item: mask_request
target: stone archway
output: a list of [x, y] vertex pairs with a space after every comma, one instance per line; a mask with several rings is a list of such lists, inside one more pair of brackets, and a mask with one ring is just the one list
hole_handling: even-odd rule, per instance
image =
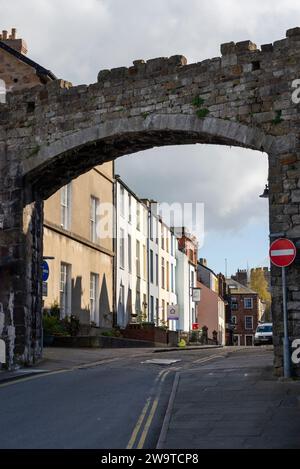
[[[73, 87], [69, 83], [59, 80], [7, 95], [7, 103], [0, 105], [0, 310], [3, 324], [0, 334], [7, 344], [9, 365], [17, 361], [30, 364], [41, 356], [41, 299], [40, 270], [42, 251], [42, 200], [49, 196], [68, 181], [98, 164], [128, 154], [157, 146], [181, 144], [204, 143], [239, 146], [266, 152], [269, 156], [270, 214], [270, 232], [294, 238], [295, 243], [300, 243], [300, 183], [299, 106], [292, 101], [293, 85], [300, 76], [300, 27], [288, 31], [285, 39], [258, 48], [250, 41], [222, 44], [220, 57], [189, 65], [183, 55], [135, 62], [132, 67], [100, 71], [96, 84]], [[290, 337], [297, 338], [300, 332], [300, 265], [295, 263], [289, 270], [289, 291]], [[280, 372], [282, 365], [282, 338], [280, 270], [272, 268], [272, 288], [275, 329], [275, 366]]]

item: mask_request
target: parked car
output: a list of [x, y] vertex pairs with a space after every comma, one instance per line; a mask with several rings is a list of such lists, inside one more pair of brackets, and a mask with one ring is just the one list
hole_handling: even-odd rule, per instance
[[254, 341], [254, 345], [258, 346], [259, 345], [272, 344], [273, 342], [273, 324], [271, 323], [262, 323], [264, 324], [259, 324], [256, 330]]

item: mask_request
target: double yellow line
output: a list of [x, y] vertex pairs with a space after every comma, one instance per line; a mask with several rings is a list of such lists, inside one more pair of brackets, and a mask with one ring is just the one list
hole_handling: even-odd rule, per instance
[[200, 359], [192, 362], [194, 363], [192, 364], [200, 364], [219, 358], [223, 358], [227, 355], [223, 353], [224, 354], [216, 354], [206, 357]]
[[[135, 426], [128, 444], [126, 449], [133, 449], [135, 446], [137, 450], [143, 448], [151, 426], [154, 417], [157, 409], [162, 389], [162, 386], [167, 376], [170, 372], [170, 370], [162, 370], [158, 375], [155, 380], [154, 385], [151, 392], [141, 413]], [[157, 386], [158, 388], [154, 397], [150, 397], [152, 393], [153, 395]], [[140, 438], [137, 444], [138, 437], [140, 434]]]

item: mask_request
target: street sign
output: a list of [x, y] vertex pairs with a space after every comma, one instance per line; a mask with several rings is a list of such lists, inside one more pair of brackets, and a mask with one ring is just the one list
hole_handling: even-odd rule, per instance
[[179, 309], [178, 305], [169, 305], [168, 308], [168, 320], [179, 320]]
[[43, 282], [46, 282], [48, 280], [49, 276], [49, 266], [47, 262], [45, 261], [43, 261], [42, 268], [42, 278]]
[[196, 303], [199, 303], [201, 299], [201, 288], [193, 288], [192, 291], [192, 301]]
[[287, 267], [291, 265], [295, 260], [297, 252], [296, 248], [293, 242], [288, 239], [281, 238], [272, 243], [270, 250], [270, 257], [273, 264], [278, 267]]
[[47, 297], [48, 295], [48, 284], [47, 282], [43, 282], [42, 285], [42, 295], [43, 297]]
[[290, 346], [290, 342], [288, 328], [288, 324], [289, 320], [288, 316], [287, 299], [286, 268], [294, 262], [296, 258], [297, 252], [296, 248], [293, 242], [288, 239], [280, 238], [271, 244], [270, 251], [270, 258], [272, 263], [277, 267], [281, 267], [282, 271], [282, 282], [283, 304], [283, 319], [284, 329], [283, 350], [284, 372], [284, 378], [291, 378], [291, 367]]
[[195, 331], [199, 331], [200, 327], [201, 326], [197, 323], [194, 323], [192, 326], [192, 330]]

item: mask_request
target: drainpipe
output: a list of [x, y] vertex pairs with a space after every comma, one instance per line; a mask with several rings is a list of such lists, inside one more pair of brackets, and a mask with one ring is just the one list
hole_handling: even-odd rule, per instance
[[117, 198], [117, 180], [114, 174], [113, 191], [113, 250], [114, 254], [113, 263], [113, 327], [117, 327], [117, 311], [116, 306], [117, 302], [116, 300], [117, 284], [116, 286], [117, 278], [117, 237], [118, 221]]
[[150, 205], [150, 209], [148, 206], [148, 215], [147, 244], [147, 271], [148, 275], [147, 284], [147, 292], [148, 300], [147, 298], [148, 304], [148, 322], [150, 322], [150, 310], [151, 306], [150, 301], [150, 243], [151, 223], [151, 203]]

